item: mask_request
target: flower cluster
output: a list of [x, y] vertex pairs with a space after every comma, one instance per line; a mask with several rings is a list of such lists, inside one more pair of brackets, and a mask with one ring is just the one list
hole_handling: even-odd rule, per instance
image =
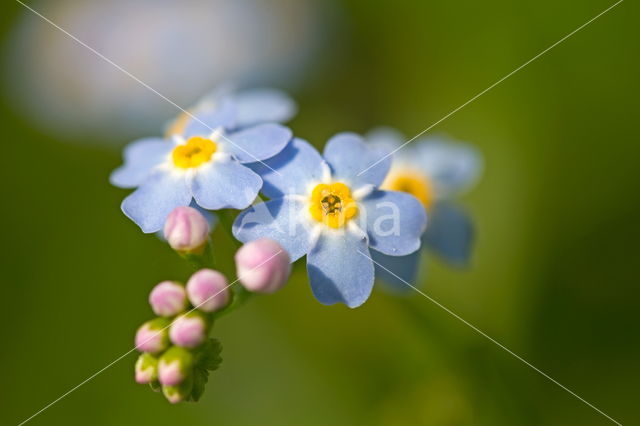
[[[428, 247], [456, 266], [467, 264], [474, 233], [467, 215], [449, 201], [474, 183], [481, 169], [480, 154], [467, 144], [436, 139], [423, 139], [404, 149], [401, 135], [392, 129], [380, 129], [363, 136], [345, 131], [330, 138], [321, 153], [308, 142], [296, 137], [283, 124], [295, 114], [296, 105], [286, 94], [269, 88], [245, 92], [217, 91], [168, 124], [164, 137], [137, 140], [125, 149], [123, 166], [114, 171], [110, 179], [115, 186], [135, 189], [122, 203], [122, 211], [146, 233], [163, 232], [163, 239], [198, 271], [184, 285], [174, 282], [162, 282], [151, 291], [150, 304], [159, 317], [144, 324], [137, 332], [136, 347], [143, 352], [136, 365], [136, 380], [162, 390], [170, 402], [199, 399], [209, 371], [219, 365], [220, 345], [207, 337], [215, 318], [232, 311], [253, 293], [272, 293], [283, 287], [291, 271], [291, 263], [305, 256], [311, 292], [321, 304], [342, 303], [352, 308], [362, 305], [371, 295], [376, 277], [404, 288], [415, 281], [422, 247]], [[209, 236], [218, 222], [242, 245], [234, 256], [239, 285], [228, 284], [224, 275], [212, 269], [217, 251]]]
[[203, 391], [209, 371], [217, 368], [221, 361], [220, 356], [221, 346], [216, 340], [206, 338], [213, 324], [213, 314], [228, 305], [230, 296], [225, 277], [217, 271], [202, 269], [191, 276], [186, 287], [177, 282], [165, 281], [155, 286], [149, 295], [149, 303], [158, 317], [143, 324], [138, 330], [135, 337], [136, 349], [142, 352], [135, 365], [135, 378], [138, 383], [147, 383], [157, 390], [161, 390], [169, 402], [176, 403], [185, 400], [198, 400]]

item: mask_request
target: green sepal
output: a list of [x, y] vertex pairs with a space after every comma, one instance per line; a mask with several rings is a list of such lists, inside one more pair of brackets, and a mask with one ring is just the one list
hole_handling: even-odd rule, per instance
[[203, 247], [199, 250], [191, 251], [184, 251], [186, 252], [177, 251], [178, 254], [189, 263], [192, 268], [196, 271], [205, 268], [212, 268], [215, 266], [215, 262], [212, 245], [211, 238], [208, 238], [206, 242]]
[[209, 372], [218, 369], [222, 361], [220, 354], [222, 350], [222, 345], [217, 339], [210, 339], [202, 345], [199, 351], [193, 374], [193, 386], [189, 400], [198, 401], [204, 392], [206, 383], [208, 382]]
[[149, 383], [150, 388], [155, 392], [161, 392], [162, 390], [162, 385], [158, 382], [160, 381], [155, 381]]

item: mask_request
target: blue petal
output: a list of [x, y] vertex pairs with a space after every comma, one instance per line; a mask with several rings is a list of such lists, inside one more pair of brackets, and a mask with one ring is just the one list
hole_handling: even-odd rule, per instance
[[198, 205], [207, 209], [215, 210], [227, 208], [240, 209], [245, 208], [250, 205], [256, 197], [262, 185], [262, 179], [250, 169], [234, 160], [219, 161], [215, 159], [207, 164], [198, 168], [192, 182], [192, 193]]
[[335, 180], [342, 181], [355, 189], [367, 184], [372, 184], [378, 186], [382, 183], [390, 168], [391, 159], [386, 150], [368, 146], [364, 142], [362, 137], [354, 133], [340, 133], [331, 138], [327, 143], [324, 150], [324, 157], [331, 166]]
[[240, 162], [245, 163], [260, 161], [270, 158], [282, 151], [282, 150], [292, 138], [292, 131], [286, 127], [276, 124], [271, 123], [269, 124], [261, 124], [229, 134], [224, 138], [219, 140], [224, 152], [231, 154]]
[[291, 119], [297, 113], [297, 107], [295, 103], [286, 93], [276, 89], [266, 88], [259, 88], [240, 92], [233, 97], [237, 109], [236, 124], [239, 128], [262, 123], [272, 122], [277, 123], [283, 123]]
[[388, 127], [377, 127], [368, 132], [365, 136], [366, 143], [375, 147], [383, 149], [390, 152], [400, 147], [406, 140], [401, 132], [395, 129]]
[[191, 195], [186, 181], [183, 175], [176, 175], [164, 170], [154, 172], [136, 191], [124, 199], [121, 207], [126, 216], [130, 218], [146, 233], [153, 233], [163, 228], [166, 218], [175, 207], [189, 205]]
[[424, 237], [425, 244], [439, 255], [446, 261], [457, 266], [468, 266], [475, 233], [471, 220], [465, 211], [448, 203], [440, 202], [435, 205], [432, 210], [430, 216], [430, 222]]
[[338, 303], [343, 303], [352, 308], [358, 307], [366, 301], [371, 293], [374, 281], [374, 269], [368, 248], [368, 243], [366, 238], [351, 232], [323, 232], [316, 244], [307, 256], [307, 269], [313, 293], [319, 302], [326, 305]]
[[440, 139], [430, 138], [416, 141], [416, 159], [433, 182], [440, 198], [452, 197], [469, 188], [477, 181], [482, 169], [482, 157], [478, 150], [468, 144]]
[[406, 256], [391, 256], [372, 250], [372, 258], [375, 263], [376, 278], [380, 279], [389, 285], [392, 289], [402, 291], [412, 290], [408, 284], [414, 285], [418, 274], [421, 255], [422, 251], [418, 250]]
[[274, 198], [282, 197], [286, 194], [308, 194], [312, 184], [321, 181], [323, 172], [322, 164], [323, 160], [319, 153], [307, 142], [298, 138], [294, 138], [279, 154], [261, 163], [254, 163], [250, 165], [253, 170], [260, 174], [264, 182], [262, 191], [267, 197]]
[[402, 256], [412, 253], [420, 248], [421, 238], [426, 226], [427, 219], [425, 210], [421, 203], [413, 196], [404, 192], [376, 190], [360, 202], [362, 210], [360, 214], [366, 218], [367, 230], [372, 248], [386, 254], [394, 256]]
[[183, 137], [188, 138], [192, 136], [208, 136], [215, 130], [220, 127], [224, 129], [232, 128], [235, 124], [236, 112], [236, 108], [233, 102], [228, 99], [224, 99], [216, 103], [210, 107], [202, 108], [191, 113], [191, 118], [188, 123]]
[[233, 224], [233, 234], [240, 241], [245, 243], [261, 238], [269, 238], [279, 243], [288, 253], [292, 262], [307, 254], [311, 247], [310, 226], [304, 214], [306, 205], [303, 201], [289, 197], [284, 197], [257, 204], [240, 213]]
[[173, 147], [169, 141], [161, 138], [145, 138], [133, 142], [126, 146], [124, 153], [124, 165], [115, 170], [110, 177], [110, 182], [115, 186], [123, 188], [133, 188], [139, 186], [149, 175], [155, 166], [163, 162]]

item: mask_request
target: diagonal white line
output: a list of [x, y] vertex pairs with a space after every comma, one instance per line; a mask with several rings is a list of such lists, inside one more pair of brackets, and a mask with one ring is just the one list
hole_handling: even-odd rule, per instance
[[[197, 117], [187, 110], [183, 108], [167, 97], [107, 57], [75, 36], [20, 0], [15, 0], [20, 4], [69, 37], [84, 47], [134, 80], [172, 105], [181, 111], [213, 132], [215, 130], [209, 126]], [[227, 141], [250, 156], [255, 160], [277, 174], [283, 176], [278, 172], [257, 158], [251, 153], [235, 143], [222, 133], [220, 136]]]
[[370, 165], [365, 169], [358, 173], [358, 177], [382, 161], [395, 153], [454, 114], [510, 77], [555, 47], [560, 44], [591, 23], [624, 1], [625, 0], [620, 0], [615, 3], [589, 20], [542, 51], [512, 71], [482, 91], [477, 94], [467, 101], [453, 110], [437, 121], [386, 155]]
[[[140, 346], [148, 342], [167, 329], [178, 319], [176, 318], [167, 326], [159, 330], [139, 345], [137, 345], [102, 368], [91, 375], [77, 385], [70, 389], [66, 392], [20, 423], [17, 426], [22, 426], [64, 398], [106, 370], [136, 350], [138, 346]], [[180, 315], [180, 317], [187, 315], [228, 289], [243, 278], [240, 275], [237, 279], [187, 312]], [[279, 251], [245, 273], [245, 276], [268, 262], [282, 252], [280, 249]]]
[[420, 294], [439, 307], [490, 341], [520, 361], [581, 401], [615, 424], [622, 426], [620, 423], [578, 395], [544, 372], [533, 365], [475, 326], [467, 321], [451, 310], [406, 281], [379, 263], [374, 260], [368, 255], [359, 250], [358, 251], [359, 253], [373, 262], [374, 264], [383, 269]]

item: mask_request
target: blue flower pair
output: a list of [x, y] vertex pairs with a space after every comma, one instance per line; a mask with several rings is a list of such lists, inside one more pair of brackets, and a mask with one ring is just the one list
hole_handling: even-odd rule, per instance
[[274, 122], [287, 121], [295, 112], [295, 104], [285, 95], [269, 88], [236, 94], [226, 91], [208, 97], [191, 111], [174, 120], [166, 138], [146, 138], [131, 143], [124, 151], [125, 164], [111, 174], [111, 183], [122, 188], [138, 188], [122, 202], [122, 211], [146, 233], [156, 232], [161, 229], [168, 214], [176, 207], [193, 203], [205, 209], [215, 210], [227, 208], [240, 209], [247, 207], [256, 197], [262, 185], [261, 177], [248, 167], [248, 163], [259, 162], [278, 154], [287, 144], [293, 135], [289, 129]]

